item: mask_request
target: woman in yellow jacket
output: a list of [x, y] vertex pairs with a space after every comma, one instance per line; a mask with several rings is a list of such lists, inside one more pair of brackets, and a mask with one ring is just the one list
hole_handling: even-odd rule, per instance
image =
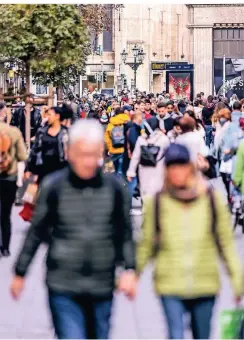
[[[153, 256], [156, 261], [154, 280], [156, 292], [161, 299], [168, 325], [170, 339], [180, 339], [184, 338], [183, 316], [185, 311], [189, 311], [192, 319], [192, 329], [194, 339], [208, 339], [210, 334], [210, 323], [215, 300], [220, 290], [219, 253], [224, 260], [231, 278], [233, 289], [237, 299], [241, 298], [243, 291], [243, 281], [242, 268], [235, 248], [228, 209], [219, 194], [210, 190], [207, 183], [198, 173], [195, 167], [190, 161], [189, 153], [185, 146], [177, 144], [172, 144], [165, 153], [166, 178], [164, 190], [154, 198], [149, 198], [145, 203], [145, 218], [142, 233], [142, 237], [137, 250], [137, 268], [139, 275]], [[157, 248], [155, 252], [155, 244], [157, 244]]]
[[115, 171], [119, 176], [123, 177], [123, 159], [124, 153], [125, 133], [124, 126], [130, 119], [129, 115], [124, 113], [123, 108], [116, 108], [114, 117], [111, 117], [105, 133], [105, 141], [107, 148], [112, 160], [114, 165]]

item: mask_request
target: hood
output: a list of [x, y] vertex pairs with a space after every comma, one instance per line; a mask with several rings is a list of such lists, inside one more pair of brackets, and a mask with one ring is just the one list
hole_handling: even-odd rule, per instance
[[110, 119], [110, 123], [115, 126], [118, 125], [122, 125], [129, 121], [130, 119], [128, 115], [126, 114], [120, 114], [116, 116], [115, 116]]
[[231, 114], [231, 118], [233, 123], [238, 123], [239, 125], [239, 121], [242, 116], [242, 112], [238, 111], [233, 111]]
[[143, 137], [147, 140], [150, 145], [150, 143], [154, 144], [160, 140], [161, 138], [163, 142], [166, 138], [166, 137], [161, 131], [161, 130], [156, 129], [158, 130], [155, 130], [153, 134], [149, 136], [146, 135], [148, 134], [143, 134]]
[[168, 113], [166, 113], [166, 114], [163, 118], [158, 115], [157, 116], [158, 119], [161, 120], [165, 120], [171, 118], [171, 115]]

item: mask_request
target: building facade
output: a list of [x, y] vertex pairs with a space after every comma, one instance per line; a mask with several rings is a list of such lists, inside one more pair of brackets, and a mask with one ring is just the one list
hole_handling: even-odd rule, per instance
[[[231, 4], [211, 5], [187, 5], [188, 11], [189, 49], [188, 54], [190, 62], [194, 64], [194, 93], [202, 91], [206, 94], [223, 94], [229, 97], [235, 92], [240, 98], [244, 97], [243, 87], [244, 79], [244, 25], [243, 21], [244, 9], [244, 4]], [[223, 85], [225, 79], [225, 87]]]

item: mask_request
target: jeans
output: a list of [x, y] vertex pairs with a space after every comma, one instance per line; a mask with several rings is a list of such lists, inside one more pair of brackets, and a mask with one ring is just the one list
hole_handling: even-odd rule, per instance
[[205, 126], [206, 136], [206, 144], [209, 148], [210, 146], [213, 141], [213, 129], [212, 125], [207, 125]]
[[131, 199], [131, 201], [135, 192], [135, 190], [137, 186], [138, 183], [137, 176], [135, 177], [133, 177], [131, 181], [132, 182], [128, 182], [128, 186]]
[[10, 241], [11, 237], [11, 211], [15, 200], [16, 194], [17, 189], [16, 180], [11, 181], [13, 180], [0, 179], [0, 210], [1, 222], [0, 220], [1, 226], [1, 245], [4, 250], [9, 250]]
[[116, 174], [117, 174], [122, 177], [123, 177], [123, 154], [113, 154], [111, 157], [111, 159], [113, 162]]
[[215, 301], [215, 296], [199, 298], [191, 299], [182, 299], [178, 297], [170, 296], [162, 296], [161, 298], [167, 321], [169, 332], [169, 339], [184, 339], [184, 326], [183, 317], [185, 312], [189, 312], [191, 316], [191, 324], [193, 336], [194, 339], [208, 339], [210, 335], [210, 328], [212, 313]]
[[49, 303], [54, 325], [55, 331], [58, 339], [108, 339], [110, 316], [111, 315], [112, 299], [102, 300], [97, 300], [86, 297], [77, 297], [67, 294], [56, 293], [49, 291]]

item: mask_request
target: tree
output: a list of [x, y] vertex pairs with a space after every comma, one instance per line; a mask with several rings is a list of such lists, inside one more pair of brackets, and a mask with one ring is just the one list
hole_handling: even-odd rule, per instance
[[39, 74], [46, 74], [50, 76], [50, 80], [52, 80], [51, 75], [56, 73], [60, 69], [64, 69], [68, 70], [76, 68], [77, 72], [83, 72], [85, 64], [86, 56], [84, 46], [86, 46], [88, 40], [86, 28], [84, 26], [83, 20], [76, 5], [25, 5], [20, 4], [16, 5], [0, 5], [0, 36], [1, 54], [4, 56], [10, 56], [17, 59], [24, 65], [28, 93], [30, 90], [30, 71], [32, 71], [34, 77]]

